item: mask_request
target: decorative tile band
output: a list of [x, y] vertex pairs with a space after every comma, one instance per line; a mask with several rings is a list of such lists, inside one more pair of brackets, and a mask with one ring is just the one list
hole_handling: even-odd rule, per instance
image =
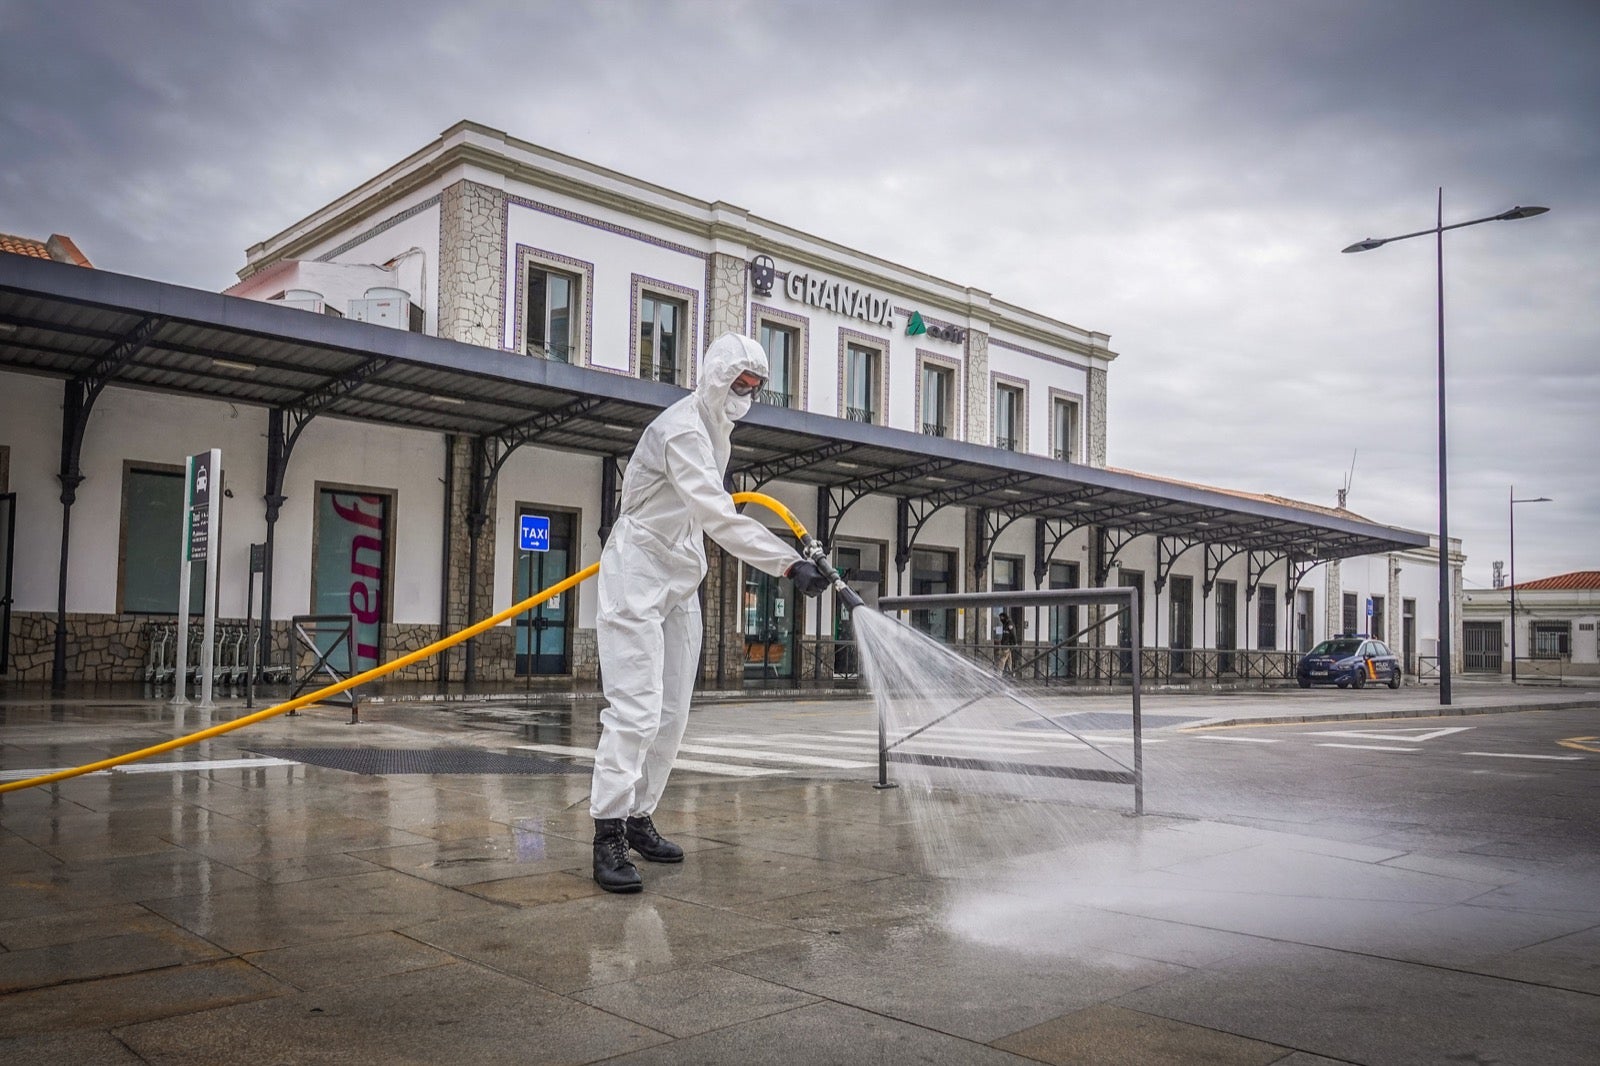
[[316, 262], [330, 262], [338, 256], [356, 247], [370, 239], [428, 209], [440, 205], [442, 198], [441, 193], [435, 195], [397, 214], [337, 246], [333, 249], [317, 257]]

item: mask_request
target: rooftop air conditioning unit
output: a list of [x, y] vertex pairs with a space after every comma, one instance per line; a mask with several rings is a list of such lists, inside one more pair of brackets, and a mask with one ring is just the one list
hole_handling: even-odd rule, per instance
[[364, 298], [349, 301], [348, 317], [356, 321], [366, 322], [419, 333], [423, 331], [423, 310], [410, 301], [407, 290], [383, 286], [367, 288]]
[[343, 316], [341, 312], [326, 303], [322, 293], [306, 289], [287, 289], [281, 296], [270, 301], [277, 303], [281, 306], [292, 307], [318, 314], [323, 314], [338, 318]]

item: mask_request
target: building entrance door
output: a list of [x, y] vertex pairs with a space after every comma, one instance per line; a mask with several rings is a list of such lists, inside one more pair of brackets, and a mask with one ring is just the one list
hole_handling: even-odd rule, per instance
[[[570, 619], [575, 617], [577, 589], [573, 588], [549, 599], [516, 619], [515, 671], [517, 676], [565, 675], [570, 673]], [[522, 514], [545, 516], [549, 522], [548, 550], [519, 552], [514, 603], [518, 602], [571, 576], [574, 534], [574, 515], [547, 508], [519, 507], [519, 529]]]
[[1188, 653], [1193, 646], [1193, 582], [1190, 576], [1173, 576], [1170, 580], [1171, 591], [1169, 627], [1171, 648], [1171, 669], [1174, 674], [1188, 674], [1190, 670], [1190, 657]]
[[1312, 644], [1311, 620], [1313, 609], [1313, 593], [1309, 590], [1296, 590], [1296, 605], [1294, 625], [1295, 651], [1303, 655], [1310, 651]]
[[9, 635], [13, 597], [12, 582], [15, 522], [15, 493], [0, 494], [0, 675], [7, 673], [9, 662]]
[[1463, 623], [1463, 666], [1465, 672], [1486, 673], [1501, 673], [1504, 635], [1502, 622], [1480, 622]]
[[[868, 606], [875, 609], [882, 590], [882, 547], [877, 545], [853, 545], [835, 542], [834, 558], [837, 571]], [[833, 631], [834, 635], [833, 669], [835, 677], [853, 677], [859, 674], [860, 666], [850, 610], [844, 606], [839, 597], [834, 597]]]
[[[1073, 648], [1065, 643], [1079, 631], [1079, 608], [1075, 605], [1063, 607], [1050, 607], [1048, 615], [1048, 638], [1051, 648], [1049, 659], [1051, 677], [1077, 677], [1077, 662]], [[1070, 589], [1079, 587], [1080, 568], [1078, 563], [1050, 561], [1048, 575], [1049, 589]], [[1072, 641], [1072, 646], [1081, 643], [1080, 638]]]
[[795, 617], [793, 584], [771, 576], [746, 564], [743, 596], [746, 680], [765, 681], [794, 678]]

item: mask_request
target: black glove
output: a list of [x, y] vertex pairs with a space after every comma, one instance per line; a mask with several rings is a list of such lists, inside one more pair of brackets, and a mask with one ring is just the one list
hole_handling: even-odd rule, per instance
[[805, 595], [816, 597], [829, 588], [831, 583], [818, 566], [811, 560], [803, 558], [796, 561], [785, 573], [794, 583], [797, 590]]

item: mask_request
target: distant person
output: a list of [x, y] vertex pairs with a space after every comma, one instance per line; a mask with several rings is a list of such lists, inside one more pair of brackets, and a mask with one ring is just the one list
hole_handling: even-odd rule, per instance
[[994, 631], [994, 637], [997, 648], [996, 670], [1003, 676], [1010, 675], [1014, 667], [1014, 650], [1018, 643], [1017, 634], [1009, 612], [1001, 610]]

